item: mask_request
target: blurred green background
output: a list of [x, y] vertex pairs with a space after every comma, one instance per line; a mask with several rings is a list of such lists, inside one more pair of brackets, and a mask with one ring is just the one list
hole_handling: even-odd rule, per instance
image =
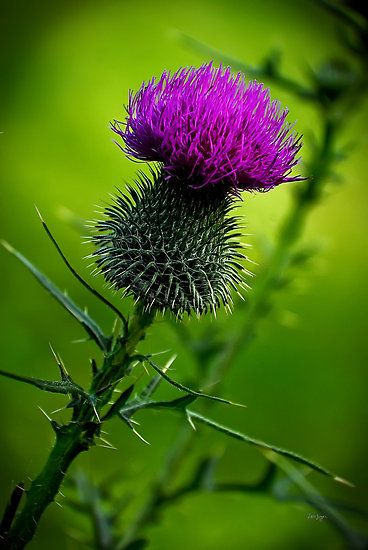
[[[275, 47], [283, 51], [285, 72], [298, 79], [327, 57], [346, 56], [335, 32], [335, 20], [309, 1], [251, 0], [124, 1], [108, 0], [103, 2], [2, 2], [1, 29], [1, 237], [11, 242], [81, 304], [86, 304], [108, 330], [112, 321], [109, 313], [96, 304], [67, 272], [42, 231], [33, 206], [37, 204], [74, 265], [89, 279], [88, 262], [81, 258], [88, 252], [78, 233], [60, 215], [67, 208], [86, 220], [94, 217], [95, 206], [108, 198], [108, 193], [133, 178], [137, 168], [113, 143], [108, 121], [122, 117], [129, 89], [163, 70], [209, 61], [179, 43], [178, 30], [253, 65]], [[367, 305], [367, 173], [368, 109], [352, 117], [340, 145], [350, 145], [350, 157], [338, 166], [343, 185], [331, 187], [331, 194], [311, 215], [303, 240], [320, 249], [312, 263], [299, 272], [288, 291], [277, 297], [274, 311], [257, 329], [257, 337], [245, 353], [240, 355], [226, 381], [226, 397], [248, 404], [246, 411], [217, 406], [212, 416], [251, 435], [300, 452], [355, 482], [356, 489], [341, 487], [314, 474], [311, 478], [325, 494], [367, 507]], [[191, 548], [272, 549], [342, 548], [341, 540], [326, 522], [309, 521], [305, 506], [277, 503], [263, 497], [222, 494], [191, 496], [166, 511], [160, 524], [150, 529], [150, 549], [162, 550]], [[51, 379], [57, 374], [48, 347], [49, 340], [59, 350], [73, 376], [82, 383], [88, 377], [88, 358], [96, 353], [92, 345], [71, 343], [84, 335], [74, 321], [51, 299], [16, 260], [0, 250], [1, 274], [1, 331], [2, 369]], [[36, 475], [52, 443], [52, 432], [37, 406], [49, 411], [63, 406], [64, 400], [2, 378], [0, 398], [1, 438], [0, 472], [2, 508], [15, 483]], [[141, 414], [141, 432], [152, 444], [146, 447], [117, 421], [109, 426], [110, 440], [119, 448], [118, 453], [98, 448], [79, 458], [75, 468], [85, 467], [96, 482], [108, 473], [120, 470], [122, 480], [116, 491], [140, 493], [158, 470], [178, 426], [176, 418], [160, 411]], [[292, 185], [285, 185], [266, 195], [245, 195], [242, 207], [253, 247], [250, 256], [261, 264], [266, 243], [273, 240], [276, 229], [289, 204]], [[265, 467], [265, 460], [256, 450], [201, 430], [200, 446], [224, 452], [219, 474], [223, 480], [255, 481]], [[60, 499], [63, 509], [52, 505], [43, 519], [32, 548], [76, 549], [84, 547], [69, 536], [79, 530], [80, 520]], [[151, 331], [147, 346], [152, 352], [168, 348], [180, 351], [173, 375], [187, 382], [193, 370], [190, 355], [180, 345], [171, 326], [160, 321]], [[314, 110], [273, 85], [271, 93], [289, 107], [299, 132], [304, 133], [304, 158], [309, 158], [311, 133], [319, 134], [319, 120]], [[236, 317], [222, 318], [223, 330], [240, 319]], [[190, 324], [194, 333], [201, 328], [195, 319]], [[103, 281], [95, 278], [94, 284], [103, 289]]]

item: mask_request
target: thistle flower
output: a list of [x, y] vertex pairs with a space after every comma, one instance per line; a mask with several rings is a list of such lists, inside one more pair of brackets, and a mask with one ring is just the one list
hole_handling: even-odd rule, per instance
[[173, 185], [160, 174], [152, 172], [152, 180], [142, 173], [137, 183], [137, 189], [129, 188], [129, 194], [120, 192], [115, 198], [114, 204], [105, 209], [106, 219], [97, 223], [97, 233], [92, 239], [98, 249], [92, 254], [97, 258], [97, 269], [103, 273], [106, 280], [116, 289], [122, 289], [140, 302], [145, 310], [155, 309], [161, 311], [169, 310], [178, 316], [195, 311], [198, 315], [210, 310], [214, 312], [221, 303], [228, 306], [231, 302], [231, 291], [242, 284], [241, 267], [238, 261], [244, 257], [240, 250], [241, 246], [236, 239], [237, 219], [228, 215], [234, 204], [232, 197], [212, 192], [208, 197], [208, 190], [198, 190], [194, 192], [180, 181]]
[[268, 89], [255, 81], [247, 85], [240, 73], [232, 77], [229, 68], [215, 68], [211, 63], [198, 68], [182, 69], [173, 74], [165, 71], [159, 80], [153, 79], [130, 97], [126, 122], [115, 121], [113, 129], [125, 142], [124, 152], [134, 159], [160, 162], [161, 166], [150, 178], [142, 175], [137, 190], [130, 188], [127, 194], [118, 194], [113, 205], [105, 210], [106, 219], [97, 223], [98, 234], [92, 238], [96, 246], [97, 267], [112, 286], [132, 295], [146, 309], [169, 310], [178, 315], [195, 311], [198, 315], [209, 310], [215, 311], [221, 303], [228, 307], [231, 303], [231, 291], [242, 285], [240, 245], [237, 240], [237, 219], [229, 216], [240, 190], [268, 190], [284, 182], [302, 179], [289, 174], [297, 162], [297, 154], [301, 146], [299, 140], [286, 122], [287, 110], [282, 110], [278, 101], [271, 102]]
[[298, 163], [297, 155], [301, 146], [300, 139], [291, 131], [293, 126], [286, 122], [288, 110], [281, 108], [279, 101], [271, 101], [269, 90], [254, 80], [247, 85], [240, 72], [233, 77], [229, 68], [215, 67], [210, 63], [197, 68], [183, 68], [172, 74], [166, 70], [158, 80], [154, 78], [143, 84], [137, 93], [130, 95], [125, 122], [115, 120], [111, 128], [124, 140], [123, 151], [131, 158], [146, 161], [157, 161], [163, 164], [166, 177], [184, 181], [190, 186], [196, 188], [215, 185], [221, 185], [232, 191], [251, 190], [266, 191], [284, 182], [296, 181], [303, 178], [291, 175], [292, 168]]

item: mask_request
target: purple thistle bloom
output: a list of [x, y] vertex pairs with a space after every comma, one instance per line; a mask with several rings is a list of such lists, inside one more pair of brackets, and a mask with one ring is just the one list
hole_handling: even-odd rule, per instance
[[223, 183], [235, 191], [244, 190], [266, 191], [282, 183], [301, 180], [301, 176], [291, 176], [291, 170], [299, 161], [297, 155], [301, 147], [300, 139], [291, 131], [292, 125], [286, 122], [288, 111], [281, 108], [279, 101], [271, 101], [269, 90], [254, 80], [247, 85], [241, 73], [233, 76], [229, 68], [215, 67], [210, 63], [197, 68], [183, 68], [172, 74], [166, 70], [159, 79], [152, 78], [148, 83], [144, 83], [136, 94], [130, 93], [126, 122], [114, 121], [112, 128], [125, 142], [124, 152], [133, 159], [161, 162], [168, 178], [173, 177], [187, 180], [189, 185], [196, 188]]

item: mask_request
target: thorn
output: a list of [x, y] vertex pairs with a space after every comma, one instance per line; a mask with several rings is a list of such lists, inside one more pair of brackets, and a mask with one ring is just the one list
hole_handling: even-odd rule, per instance
[[113, 447], [109, 445], [104, 445], [96, 444], [96, 447], [102, 448], [106, 448], [112, 450], [117, 450], [117, 448], [115, 447]]
[[36, 205], [34, 205], [36, 211], [38, 216], [40, 219], [43, 225], [45, 222], [40, 212], [40, 211]]
[[343, 484], [348, 486], [352, 488], [353, 488], [357, 487], [351, 482], [345, 479], [338, 476], [335, 476], [334, 479], [336, 481]]
[[150, 445], [150, 443], [140, 435], [138, 431], [133, 427], [132, 430], [135, 435], [143, 442], [148, 445]]
[[6, 241], [4, 240], [2, 240], [0, 241], [2, 245], [8, 252], [13, 253], [15, 249]]
[[162, 370], [164, 373], [168, 371], [173, 363], [176, 359], [177, 358], [177, 354], [175, 354], [167, 361], [166, 365], [162, 368]]
[[231, 401], [229, 401], [229, 403], [230, 405], [242, 408], [247, 408], [247, 404], [246, 406], [245, 404]]
[[152, 353], [149, 355], [152, 356], [152, 357], [162, 355], [168, 353], [172, 351], [169, 347], [168, 349], [158, 352]]
[[90, 398], [89, 401], [93, 409], [93, 411], [99, 424], [101, 423], [101, 420], [96, 408], [95, 404], [92, 398]]
[[49, 341], [49, 346], [55, 360], [58, 366], [63, 380], [67, 379], [71, 379], [70, 378], [69, 374], [59, 354], [57, 354], [55, 350], [53, 348], [50, 342]]
[[63, 407], [62, 407], [52, 411], [51, 412], [50, 414], [52, 415], [62, 411], [66, 409], [66, 406], [65, 406]]
[[139, 422], [132, 418], [129, 418], [130, 423], [138, 426], [141, 424]]
[[190, 425], [194, 431], [197, 431], [196, 427], [192, 419], [190, 414], [186, 411], [186, 416], [188, 421]]
[[90, 339], [88, 336], [87, 338], [75, 339], [71, 341], [72, 344], [76, 344], [85, 343], [91, 340]]
[[64, 508], [63, 507], [60, 503], [55, 500], [54, 501], [55, 505], [56, 503], [60, 508]]
[[48, 420], [52, 423], [54, 422], [50, 417], [39, 405], [38, 407], [40, 410]]
[[99, 437], [100, 440], [104, 442], [107, 446], [110, 446], [108, 447], [115, 450], [119, 450], [107, 440], [102, 437]]

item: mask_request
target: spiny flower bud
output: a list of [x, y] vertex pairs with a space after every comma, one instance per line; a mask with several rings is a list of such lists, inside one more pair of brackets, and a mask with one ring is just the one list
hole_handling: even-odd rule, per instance
[[220, 304], [231, 305], [231, 289], [236, 289], [242, 283], [240, 259], [243, 258], [237, 238], [237, 218], [228, 216], [234, 205], [234, 199], [222, 190], [192, 190], [180, 181], [166, 181], [162, 173], [152, 173], [152, 180], [142, 174], [136, 188], [129, 188], [129, 193], [118, 193], [113, 204], [105, 209], [105, 219], [97, 223], [98, 232], [92, 239], [98, 249], [92, 254], [97, 257], [97, 265], [108, 283], [117, 289], [122, 289], [141, 303], [146, 310], [155, 309], [161, 311], [169, 310], [178, 316], [194, 311], [198, 315], [210, 310], [214, 312]]

